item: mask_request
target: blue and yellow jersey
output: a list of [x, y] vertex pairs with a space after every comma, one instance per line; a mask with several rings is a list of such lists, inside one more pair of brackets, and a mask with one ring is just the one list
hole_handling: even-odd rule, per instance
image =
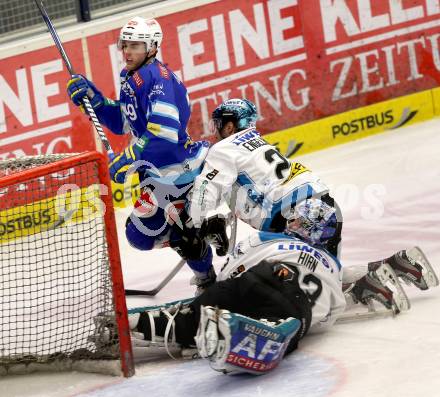
[[133, 73], [123, 69], [121, 73], [121, 88], [119, 101], [106, 101], [104, 106], [98, 108], [96, 112], [101, 122], [116, 134], [131, 133], [145, 163], [140, 173], [141, 177], [160, 177], [162, 183], [167, 182], [177, 185], [191, 183], [200, 172], [208, 150], [209, 145], [207, 141], [193, 142], [187, 132], [187, 126], [190, 115], [190, 106], [186, 88], [174, 73], [156, 59], [149, 63], [144, 65]]

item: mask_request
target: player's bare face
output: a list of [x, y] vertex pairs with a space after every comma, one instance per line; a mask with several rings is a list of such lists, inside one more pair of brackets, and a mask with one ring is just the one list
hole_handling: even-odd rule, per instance
[[218, 131], [217, 135], [217, 139], [220, 140], [227, 138], [230, 134], [229, 133], [226, 129], [225, 127], [224, 127], [219, 130]]
[[209, 123], [209, 130], [211, 135], [216, 137], [217, 141], [219, 141], [228, 137], [234, 133], [235, 133], [235, 128], [233, 123], [231, 122], [227, 122], [224, 126], [221, 119], [211, 119]]
[[144, 61], [147, 54], [146, 52], [145, 43], [140, 41], [127, 41], [123, 40], [121, 43], [121, 49], [123, 53], [125, 64], [126, 62], [126, 67], [129, 71], [137, 69]]
[[233, 122], [229, 121], [223, 125], [222, 126], [218, 131], [217, 138], [218, 136], [219, 140], [224, 139], [230, 136], [236, 132], [236, 129]]

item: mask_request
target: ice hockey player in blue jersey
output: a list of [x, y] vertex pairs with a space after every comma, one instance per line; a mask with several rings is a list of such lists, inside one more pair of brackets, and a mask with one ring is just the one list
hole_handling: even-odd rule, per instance
[[[156, 58], [163, 36], [159, 23], [154, 19], [134, 17], [121, 29], [117, 46], [122, 52], [127, 66], [120, 73], [121, 82], [120, 99], [115, 101], [105, 97], [92, 82], [81, 75], [73, 75], [67, 86], [68, 94], [75, 105], [81, 106], [83, 97], [88, 96], [100, 122], [116, 134], [132, 133], [132, 142], [127, 148], [110, 160], [110, 175], [115, 182], [124, 183], [128, 170], [139, 173], [141, 193], [126, 224], [126, 236], [131, 245], [141, 250], [168, 246], [173, 223], [180, 223], [177, 215], [182, 211], [187, 193], [195, 178], [200, 172], [210, 144], [204, 141], [193, 142], [187, 132], [187, 126], [190, 115], [190, 106], [186, 87], [170, 69]], [[211, 248], [207, 247], [200, 258], [194, 260], [186, 258], [189, 265], [200, 278], [207, 277], [212, 268], [212, 257]]]

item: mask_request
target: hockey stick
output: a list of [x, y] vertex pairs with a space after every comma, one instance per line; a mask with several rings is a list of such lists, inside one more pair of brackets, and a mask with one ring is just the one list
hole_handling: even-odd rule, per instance
[[125, 295], [128, 296], [138, 295], [139, 296], [154, 296], [164, 287], [168, 284], [171, 280], [180, 270], [185, 264], [187, 262], [183, 259], [181, 259], [175, 266], [167, 276], [163, 279], [161, 283], [154, 288], [150, 290], [146, 290], [128, 289], [125, 290]]
[[230, 213], [231, 221], [230, 219], [231, 227], [231, 231], [230, 244], [228, 252], [230, 255], [233, 251], [236, 243], [237, 233], [237, 216], [235, 215], [235, 211], [237, 196], [237, 190], [236, 190], [233, 185], [230, 201]]
[[[154, 288], [150, 290], [126, 289], [124, 294], [127, 296], [135, 296], [133, 295], [142, 296], [154, 296], [169, 283], [174, 276], [179, 272], [186, 262], [182, 258], [177, 264], [164, 279], [163, 279], [161, 283]], [[231, 210], [231, 227], [230, 248], [228, 253], [232, 252], [235, 245], [237, 232], [237, 218], [233, 213], [235, 206], [233, 203], [233, 207]]]
[[71, 220], [73, 216], [76, 211], [76, 209], [72, 210], [65, 211], [63, 214], [59, 214], [53, 225], [50, 225], [52, 226], [44, 231], [46, 231], [53, 230], [59, 227], [64, 225], [67, 222]]
[[[42, 0], [34, 0], [40, 12], [43, 19], [46, 24], [55, 44], [58, 49], [65, 64], [71, 76], [75, 74], [71, 63], [64, 49], [61, 41], [46, 11]], [[112, 159], [115, 157], [114, 153], [102, 127], [90, 102], [89, 98], [86, 95], [83, 99], [83, 103], [85, 107], [87, 113], [90, 117], [93, 124], [100, 138], [109, 158]]]

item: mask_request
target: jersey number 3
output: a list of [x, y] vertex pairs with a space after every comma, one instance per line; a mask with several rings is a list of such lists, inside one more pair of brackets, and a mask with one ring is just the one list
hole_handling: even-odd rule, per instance
[[289, 269], [292, 270], [295, 275], [299, 287], [308, 297], [310, 301], [312, 308], [320, 296], [322, 292], [322, 283], [320, 279], [312, 273], [308, 273], [303, 276], [303, 274], [298, 267], [290, 266], [289, 265]]

